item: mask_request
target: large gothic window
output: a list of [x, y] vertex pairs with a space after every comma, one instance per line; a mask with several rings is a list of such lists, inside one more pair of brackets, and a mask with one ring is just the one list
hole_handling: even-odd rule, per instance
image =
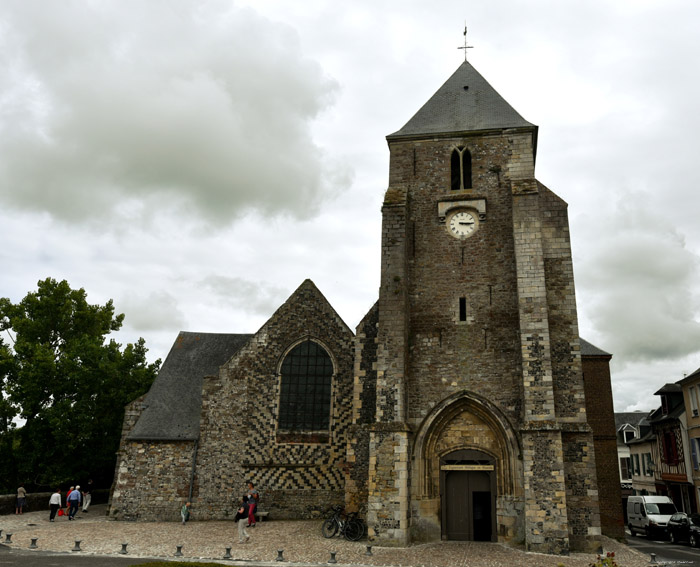
[[460, 190], [467, 189], [472, 187], [472, 170], [471, 155], [467, 148], [462, 147], [458, 147], [453, 150], [451, 157], [451, 190]]
[[328, 429], [330, 421], [331, 390], [333, 367], [330, 356], [319, 344], [310, 340], [306, 340], [295, 347], [289, 352], [282, 363], [279, 417], [279, 430], [296, 431], [306, 430], [315, 431]]

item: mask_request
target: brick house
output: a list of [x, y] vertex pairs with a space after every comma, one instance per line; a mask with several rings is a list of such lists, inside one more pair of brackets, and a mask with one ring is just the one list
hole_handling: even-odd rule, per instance
[[579, 339], [566, 203], [533, 177], [539, 128], [523, 119], [466, 61], [404, 127], [387, 137], [390, 152], [389, 185], [383, 203], [381, 278], [378, 300], [352, 332], [309, 279], [303, 283], [258, 332], [247, 336], [181, 332], [149, 394], [128, 406], [111, 500], [110, 516], [120, 519], [177, 519], [178, 504], [191, 497], [199, 518], [230, 519], [246, 481], [252, 480], [262, 489], [262, 506], [277, 518], [316, 518], [335, 501], [362, 512], [375, 543], [393, 546], [444, 540], [480, 540], [522, 543], [530, 550], [556, 554], [595, 547], [600, 533], [620, 537], [622, 521], [609, 365], [610, 355]]

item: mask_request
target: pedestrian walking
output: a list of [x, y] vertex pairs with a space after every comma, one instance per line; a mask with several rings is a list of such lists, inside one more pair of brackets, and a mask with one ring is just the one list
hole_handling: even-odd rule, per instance
[[242, 497], [241, 502], [234, 520], [238, 523], [238, 543], [249, 543], [250, 537], [246, 529], [246, 525], [248, 521], [249, 508], [248, 497], [246, 495]]
[[93, 482], [92, 479], [89, 479], [83, 491], [83, 505], [82, 512], [86, 514], [91, 503], [91, 494], [93, 486]]
[[26, 491], [22, 483], [17, 490], [16, 514], [23, 514], [23, 509], [26, 503]]
[[50, 509], [50, 522], [54, 522], [55, 517], [58, 511], [61, 507], [61, 492], [59, 488], [52, 494], [49, 501]]
[[256, 522], [255, 515], [256, 510], [259, 499], [259, 493], [251, 481], [248, 484], [247, 500], [248, 506], [248, 527], [255, 527]]
[[69, 520], [73, 520], [76, 514], [81, 503], [82, 496], [79, 485], [76, 485], [75, 489], [68, 495], [67, 499], [67, 503], [69, 506]]

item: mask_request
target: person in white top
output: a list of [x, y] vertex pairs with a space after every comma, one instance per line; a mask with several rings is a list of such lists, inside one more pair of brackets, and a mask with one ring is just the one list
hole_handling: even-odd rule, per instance
[[61, 506], [61, 492], [58, 488], [51, 496], [49, 501], [50, 507], [50, 522], [53, 522], [57, 512]]

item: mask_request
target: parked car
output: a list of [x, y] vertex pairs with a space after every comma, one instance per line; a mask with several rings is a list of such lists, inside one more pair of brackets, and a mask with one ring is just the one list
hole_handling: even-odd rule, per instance
[[691, 547], [696, 547], [700, 546], [700, 514], [694, 513], [689, 515], [679, 511], [671, 516], [667, 524], [667, 531], [671, 543], [677, 543], [683, 541], [688, 541]]

